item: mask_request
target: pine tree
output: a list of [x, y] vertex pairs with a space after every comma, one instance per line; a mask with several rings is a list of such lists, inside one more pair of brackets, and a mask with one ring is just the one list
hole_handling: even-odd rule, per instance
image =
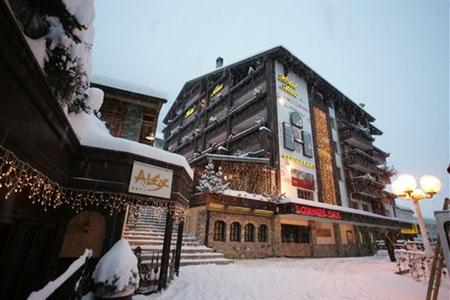
[[209, 160], [202, 175], [196, 188], [199, 191], [204, 192], [208, 192], [216, 194], [220, 194], [224, 192], [228, 187], [229, 183], [227, 183], [223, 176], [222, 170], [219, 165], [217, 173], [215, 170], [214, 163], [210, 160]]

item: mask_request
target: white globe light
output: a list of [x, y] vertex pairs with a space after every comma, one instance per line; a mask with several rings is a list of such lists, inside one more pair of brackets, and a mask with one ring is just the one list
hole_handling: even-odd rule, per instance
[[439, 179], [433, 176], [429, 175], [424, 175], [420, 180], [420, 184], [423, 190], [427, 193], [433, 195], [439, 192], [441, 188], [442, 185]]
[[418, 188], [419, 189], [415, 189], [411, 194], [411, 198], [415, 200], [420, 200], [425, 198], [426, 196], [425, 192], [422, 189]]
[[403, 191], [399, 181], [398, 180], [394, 180], [392, 183], [392, 192], [398, 196], [402, 196], [405, 195], [404, 190]]
[[402, 174], [404, 175], [400, 175], [397, 179], [399, 187], [398, 188], [406, 194], [414, 191], [416, 187], [416, 181], [414, 177], [408, 174]]

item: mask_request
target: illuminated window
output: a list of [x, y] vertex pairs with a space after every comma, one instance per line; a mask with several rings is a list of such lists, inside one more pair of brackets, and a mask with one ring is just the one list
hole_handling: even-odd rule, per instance
[[328, 121], [325, 112], [315, 106], [313, 109], [313, 114], [315, 125], [314, 130], [318, 155], [319, 170], [323, 202], [332, 204], [336, 204], [336, 189], [335, 185], [332, 155], [332, 150], [329, 136]]
[[241, 238], [241, 227], [240, 223], [237, 222], [233, 222], [230, 227], [230, 241], [233, 241], [240, 242]]

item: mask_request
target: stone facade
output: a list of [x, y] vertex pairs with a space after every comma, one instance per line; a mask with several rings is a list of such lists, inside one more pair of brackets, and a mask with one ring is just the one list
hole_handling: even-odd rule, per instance
[[[211, 247], [224, 254], [228, 258], [257, 258], [274, 256], [274, 253], [272, 245], [272, 240], [274, 236], [273, 218], [253, 215], [247, 215], [236, 213], [209, 211], [209, 216], [208, 239], [207, 246]], [[221, 221], [225, 222], [225, 241], [214, 241], [214, 225], [216, 221]], [[230, 227], [233, 222], [238, 222], [241, 226], [241, 241], [239, 242], [230, 241]], [[244, 227], [249, 223], [254, 225], [254, 242], [246, 242], [244, 239]], [[258, 230], [262, 224], [267, 226], [267, 242], [259, 242], [258, 237]]]
[[[297, 220], [297, 225], [309, 226], [310, 230], [310, 243], [288, 243], [282, 241], [282, 224], [296, 225], [294, 221], [287, 219], [283, 219], [283, 215], [263, 216], [225, 211], [208, 210], [206, 206], [190, 208], [191, 220], [187, 230], [190, 234], [195, 234], [202, 243], [224, 254], [226, 258], [241, 259], [246, 259], [268, 257], [340, 257], [373, 255], [375, 251], [374, 235], [377, 229], [344, 223], [320, 222], [316, 220]], [[224, 241], [214, 240], [214, 226], [216, 221], [221, 221], [225, 223]], [[240, 241], [230, 241], [231, 224], [237, 221], [240, 225]], [[250, 223], [254, 225], [254, 241], [245, 241], [245, 226]], [[267, 225], [267, 242], [259, 242], [258, 237], [258, 230], [261, 225]], [[326, 228], [332, 234], [328, 237], [318, 236], [319, 228]]]

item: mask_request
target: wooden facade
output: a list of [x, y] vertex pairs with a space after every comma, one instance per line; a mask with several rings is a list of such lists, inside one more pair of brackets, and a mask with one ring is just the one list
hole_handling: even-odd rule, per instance
[[[176, 165], [129, 153], [81, 146], [67, 118], [60, 105], [51, 93], [42, 71], [35, 59], [15, 19], [4, 1], [0, 1], [0, 71], [2, 75], [0, 81], [0, 145], [15, 155], [21, 162], [28, 163], [31, 167], [61, 186], [69, 188], [80, 188], [84, 190], [128, 194], [128, 184], [134, 160], [173, 170], [174, 178], [171, 199], [149, 199], [172, 205], [187, 207], [191, 192], [192, 180], [185, 169]], [[6, 195], [9, 191], [4, 184], [0, 187], [0, 281], [0, 299], [25, 299], [32, 291], [41, 289], [47, 282], [59, 276], [84, 248], [92, 248], [97, 259], [108, 250], [121, 237], [125, 214], [125, 210], [111, 215], [107, 207], [93, 205], [81, 212], [76, 212], [68, 206], [45, 209], [38, 204], [32, 204], [28, 197], [29, 189], [13, 193], [6, 200]], [[166, 273], [170, 249], [166, 249], [161, 266], [161, 279]], [[56, 298], [67, 299], [63, 291], [58, 290]], [[170, 245], [171, 234], [166, 234], [164, 243]], [[170, 213], [168, 223], [171, 227], [174, 216]], [[161, 281], [161, 288], [165, 287], [166, 281]]]
[[168, 100], [151, 95], [147, 95], [140, 92], [136, 92], [132, 90], [124, 90], [124, 88], [115, 86], [114, 83], [105, 83], [98, 79], [94, 78], [94, 82], [90, 86], [100, 88], [104, 93], [104, 101], [99, 113], [113, 136], [126, 138], [135, 141], [145, 144], [153, 145], [156, 132], [159, 114], [163, 104]]

